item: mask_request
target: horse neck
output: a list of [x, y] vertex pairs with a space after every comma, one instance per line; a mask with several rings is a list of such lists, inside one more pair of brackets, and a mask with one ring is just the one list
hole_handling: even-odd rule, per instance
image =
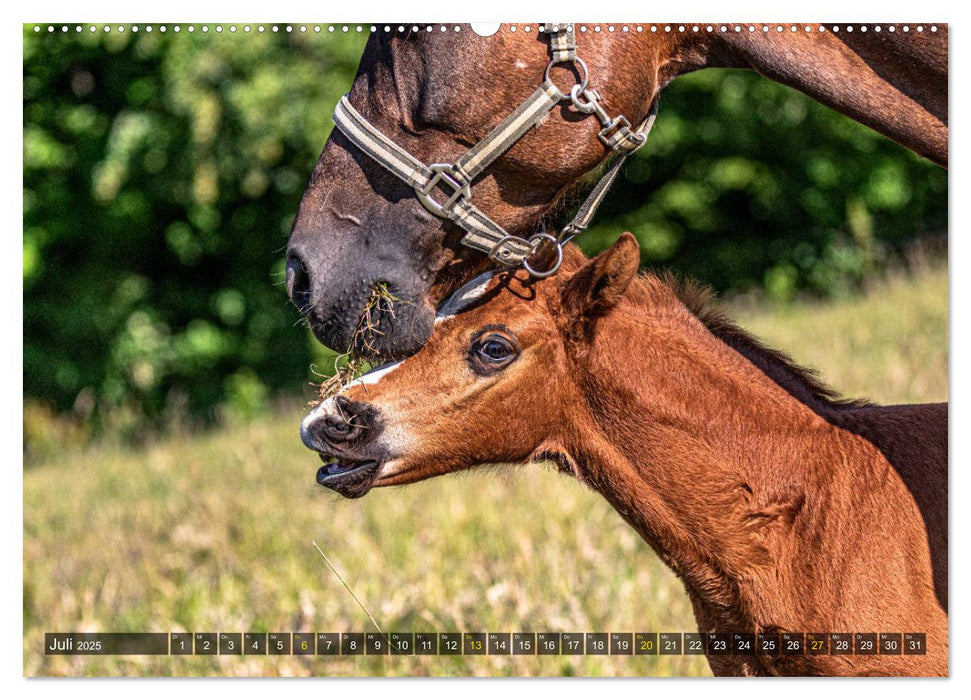
[[[646, 33], [626, 40], [637, 43], [628, 47], [623, 38], [603, 37], [595, 48], [607, 63], [596, 72], [604, 82], [603, 93], [618, 100], [628, 115], [640, 117], [648, 111], [651, 100], [676, 76], [704, 68], [750, 68], [776, 82], [792, 87], [825, 105], [864, 124], [945, 168], [948, 160], [948, 88], [947, 25], [941, 25], [933, 33], [928, 26], [919, 34], [914, 26], [905, 34], [899, 25], [892, 34], [886, 25], [880, 31], [834, 33], [828, 25], [822, 33], [819, 25], [799, 25], [794, 33], [788, 24], [783, 32], [776, 31], [777, 24], [764, 33], [761, 25], [744, 24], [737, 33], [732, 25], [725, 31]], [[646, 95], [632, 86], [631, 75], [644, 76], [652, 92]]]
[[[576, 365], [578, 407], [566, 437], [578, 477], [600, 492], [684, 580], [699, 612], [699, 623], [711, 629], [749, 629], [779, 625], [791, 629], [838, 623], [832, 617], [820, 618], [843, 608], [832, 590], [793, 598], [775, 572], [812, 571], [828, 567], [834, 576], [855, 573], [837, 571], [840, 554], [825, 547], [829, 527], [852, 527], [858, 518], [880, 518], [872, 504], [905, 501], [897, 486], [873, 486], [893, 482], [892, 470], [877, 450], [864, 440], [831, 425], [711, 333], [678, 300], [673, 291], [656, 279], [640, 280], [617, 309], [599, 322], [594, 343]], [[804, 594], [815, 585], [813, 577], [801, 587]], [[850, 513], [854, 520], [847, 525], [841, 521]], [[892, 534], [890, 546], [900, 546]]]
[[746, 24], [740, 32], [731, 31], [702, 36], [695, 42], [695, 64], [684, 66], [682, 72], [702, 67], [750, 68], [775, 81], [797, 89], [825, 105], [866, 125], [946, 168], [948, 139], [947, 112], [947, 27], [942, 26], [934, 33], [927, 26], [919, 35], [913, 26], [906, 35], [899, 26], [893, 34], [884, 27], [882, 32], [833, 33], [829, 26], [821, 33], [818, 25], [810, 25], [810, 33], [801, 24], [795, 33], [787, 25], [784, 32], [777, 32], [774, 24], [768, 32], [761, 32], [761, 24], [751, 34]]

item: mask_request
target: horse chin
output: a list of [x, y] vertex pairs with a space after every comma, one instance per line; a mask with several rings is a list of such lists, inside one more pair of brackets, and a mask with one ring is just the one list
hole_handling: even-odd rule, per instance
[[373, 486], [381, 467], [381, 462], [377, 460], [370, 460], [355, 462], [344, 460], [336, 460], [326, 463], [318, 469], [316, 480], [318, 484], [330, 489], [347, 498], [359, 498], [367, 494]]
[[[434, 323], [434, 310], [421, 302], [405, 302], [391, 311], [384, 311], [378, 317], [372, 331], [355, 333], [352, 350], [355, 355], [373, 362], [377, 361], [384, 362], [398, 361], [416, 353], [430, 337]], [[366, 318], [359, 327], [364, 327]]]

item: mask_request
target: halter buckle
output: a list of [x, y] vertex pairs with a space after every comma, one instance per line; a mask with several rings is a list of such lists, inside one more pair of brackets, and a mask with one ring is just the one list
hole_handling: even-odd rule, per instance
[[[583, 93], [588, 89], [589, 73], [588, 68], [585, 62], [580, 57], [574, 57], [567, 60], [560, 60], [554, 59], [549, 62], [545, 70], [544, 77], [544, 84], [549, 84], [556, 92], [559, 101], [569, 99], [573, 90], [578, 90], [579, 93]], [[568, 64], [573, 66], [580, 80], [569, 92], [565, 93], [559, 89], [551, 79], [551, 70], [554, 66]]]
[[[450, 218], [452, 210], [456, 203], [471, 196], [469, 184], [454, 164], [442, 163], [430, 164], [427, 168], [435, 174], [423, 186], [415, 189], [418, 199], [425, 208], [432, 213], [442, 218]], [[452, 192], [444, 202], [440, 202], [432, 197], [432, 193], [440, 184], [443, 189], [451, 188]]]
[[624, 115], [620, 115], [607, 121], [598, 134], [598, 138], [607, 146], [613, 150], [622, 151], [635, 151], [646, 141], [646, 136], [633, 132], [629, 121]]
[[488, 254], [488, 258], [502, 265], [509, 265], [513, 260], [514, 250], [506, 247], [506, 243], [510, 242], [514, 242], [525, 245], [529, 245], [529, 242], [516, 235], [506, 234], [494, 244]]

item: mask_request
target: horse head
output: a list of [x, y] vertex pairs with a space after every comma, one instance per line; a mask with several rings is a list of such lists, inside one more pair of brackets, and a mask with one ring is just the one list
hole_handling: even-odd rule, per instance
[[[603, 125], [620, 114], [636, 125], [646, 119], [661, 89], [679, 74], [714, 66], [754, 69], [868, 125], [941, 164], [947, 163], [947, 28], [932, 32], [836, 33], [821, 25], [758, 25], [665, 27], [666, 31], [646, 31], [643, 26], [576, 33], [576, 60], [556, 62], [550, 32], [526, 24], [514, 32], [510, 26], [489, 38], [443, 26], [371, 34], [346, 103], [360, 119], [427, 168], [451, 168], [549, 79], [559, 92], [558, 102], [483, 170], [462, 183], [442, 178], [430, 183], [447, 197], [467, 185], [469, 198], [500, 232], [523, 241], [539, 232], [543, 220], [573, 187], [612, 152]], [[321, 154], [296, 216], [288, 247], [286, 289], [319, 340], [333, 349], [390, 360], [404, 357], [418, 349], [431, 333], [437, 302], [491, 264], [489, 245], [469, 250], [455, 220], [443, 220], [421, 198], [407, 176], [389, 170], [340, 129], [335, 129]], [[572, 87], [589, 85], [600, 105], [566, 98]]]
[[[319, 340], [330, 347], [394, 360], [414, 352], [430, 335], [438, 301], [491, 264], [487, 256], [459, 245], [463, 232], [452, 223], [433, 216], [417, 199], [414, 189], [362, 152], [338, 129], [334, 130], [321, 155], [295, 218], [288, 249], [287, 290]], [[503, 32], [484, 38], [471, 31], [376, 33], [369, 39], [347, 101], [376, 129], [424, 163], [454, 163], [542, 84], [550, 58], [550, 43], [534, 26], [531, 31]], [[605, 159], [611, 150], [597, 138], [600, 122], [571, 108], [567, 100], [525, 134], [469, 186], [475, 205], [510, 234], [521, 236], [536, 231], [554, 203], [583, 175]], [[591, 82], [612, 114], [626, 114], [632, 123], [644, 117], [665, 77], [661, 66], [643, 63], [643, 38], [631, 34], [603, 36], [584, 36], [583, 60]], [[367, 340], [355, 336], [363, 312], [377, 289], [388, 290], [397, 301], [372, 319], [374, 332]], [[550, 80], [567, 94], [580, 78], [576, 65], [565, 63], [551, 67]], [[637, 70], [639, 80], [624, 80]]]

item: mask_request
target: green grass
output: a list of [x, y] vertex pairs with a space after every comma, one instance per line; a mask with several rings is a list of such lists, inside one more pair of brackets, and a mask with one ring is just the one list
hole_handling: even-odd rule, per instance
[[864, 295], [833, 303], [801, 303], [780, 307], [736, 309], [734, 316], [742, 326], [754, 332], [773, 347], [784, 349], [800, 363], [817, 369], [826, 382], [848, 397], [865, 397], [882, 404], [947, 401], [948, 391], [948, 286], [946, 265], [923, 263], [909, 277], [899, 274], [873, 284]]
[[[368, 631], [370, 623], [312, 546], [316, 540], [386, 631], [693, 631], [695, 623], [682, 586], [639, 538], [601, 498], [548, 468], [509, 467], [448, 477], [401, 488], [375, 490], [362, 500], [345, 501], [315, 486], [316, 458], [300, 445], [297, 428], [303, 409], [243, 427], [194, 437], [174, 437], [142, 450], [94, 447], [29, 467], [24, 474], [24, 672], [28, 675], [410, 675], [709, 675], [704, 657], [47, 657], [41, 653], [44, 631]], [[821, 368], [826, 379], [849, 395], [865, 395], [882, 402], [947, 400], [946, 270], [939, 265], [877, 285], [861, 297], [839, 303], [747, 308], [738, 313], [742, 323], [802, 362]]]

